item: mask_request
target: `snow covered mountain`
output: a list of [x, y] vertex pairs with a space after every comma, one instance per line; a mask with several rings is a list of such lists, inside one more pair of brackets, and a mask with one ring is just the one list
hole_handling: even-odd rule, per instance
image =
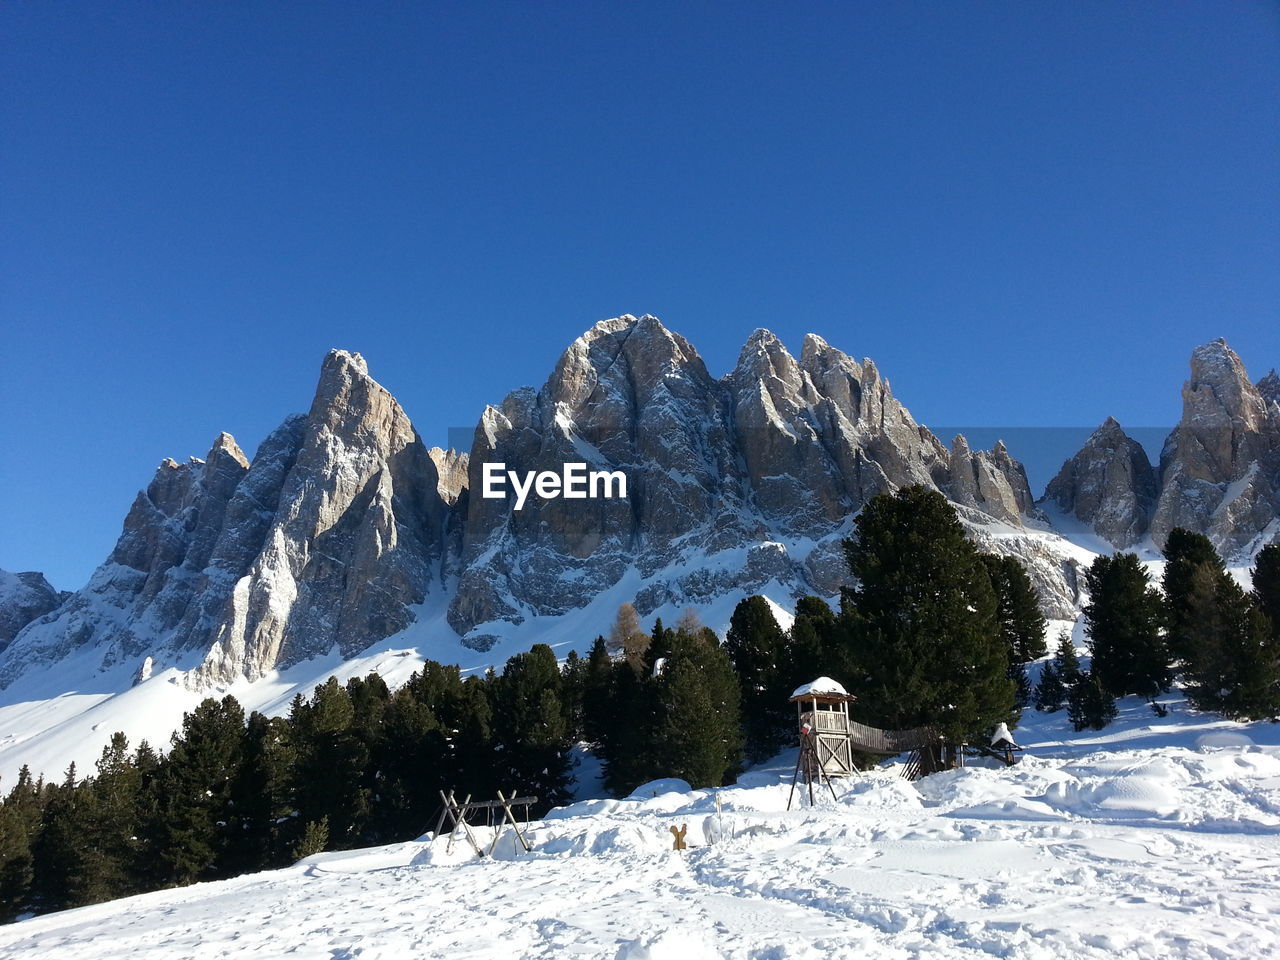
[[[859, 508], [873, 495], [918, 482], [948, 495], [979, 545], [1023, 560], [1050, 617], [1070, 621], [1078, 610], [1080, 571], [1104, 540], [1132, 542], [1176, 519], [1238, 547], [1275, 535], [1280, 379], [1249, 384], [1238, 358], [1221, 341], [1196, 350], [1183, 423], [1170, 439], [1156, 490], [1118, 424], [1108, 423], [1055, 482], [1042, 506], [1092, 535], [1080, 545], [1058, 534], [1030, 492], [1024, 470], [1002, 445], [976, 452], [959, 436], [949, 447], [911, 417], [872, 360], [856, 360], [809, 334], [797, 358], [767, 330], [752, 333], [731, 373], [714, 379], [692, 345], [652, 316], [602, 320], [570, 345], [541, 389], [520, 389], [482, 413], [469, 453], [426, 448], [398, 402], [370, 376], [363, 357], [335, 349], [325, 359], [309, 413], [287, 418], [249, 461], [229, 434], [219, 435], [204, 460], [164, 461], [128, 513], [119, 542], [88, 584], [52, 610], [0, 605], [4, 623], [26, 623], [0, 652], [0, 775], [30, 756], [64, 766], [54, 741], [90, 761], [114, 728], [163, 738], [204, 691], [233, 688], [248, 706], [265, 708], [339, 665], [395, 671], [391, 652], [481, 668], [552, 637], [563, 654], [607, 630], [619, 602], [632, 601], [646, 618], [698, 606], [709, 625], [722, 629], [737, 599], [762, 593], [784, 610], [801, 594], [837, 595], [845, 576], [840, 544]], [[568, 460], [627, 474], [627, 499], [529, 499], [524, 507], [480, 496], [485, 464], [502, 462], [512, 472], [557, 470]], [[147, 703], [167, 719], [147, 725], [103, 698]]]
[[1254, 385], [1240, 357], [1221, 338], [1195, 349], [1191, 358], [1191, 376], [1182, 389], [1183, 409], [1180, 421], [1165, 442], [1158, 469], [1154, 469], [1141, 446], [1126, 435], [1118, 422], [1110, 417], [1049, 485], [1043, 501], [1084, 522], [1114, 546], [1124, 549], [1149, 537], [1159, 549], [1173, 528], [1182, 527], [1206, 534], [1225, 558], [1245, 561], [1280, 533], [1280, 378], [1274, 369]]

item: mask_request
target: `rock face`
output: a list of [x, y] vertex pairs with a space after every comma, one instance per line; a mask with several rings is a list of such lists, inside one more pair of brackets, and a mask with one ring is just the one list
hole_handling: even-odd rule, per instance
[[1272, 537], [1280, 510], [1280, 408], [1274, 400], [1277, 384], [1273, 373], [1257, 386], [1250, 382], [1241, 359], [1220, 339], [1194, 350], [1191, 361], [1191, 377], [1184, 386], [1182, 419], [1166, 441], [1160, 463], [1160, 492], [1150, 526], [1154, 542], [1161, 545], [1175, 526], [1206, 534], [1226, 557], [1248, 554], [1261, 538]]
[[0, 683], [7, 684], [33, 666], [54, 662], [83, 647], [99, 650], [103, 669], [127, 662], [135, 670], [147, 654], [160, 666], [183, 666], [197, 685], [257, 678], [270, 670], [337, 649], [346, 656], [411, 624], [410, 605], [420, 603], [439, 578], [449, 506], [443, 493], [457, 497], [457, 457], [444, 457], [450, 475], [445, 479], [391, 394], [370, 378], [360, 355], [334, 351], [326, 358], [310, 414], [290, 418], [263, 442], [250, 466], [230, 435], [221, 435], [205, 460], [163, 461], [149, 487], [134, 502], [115, 550], [86, 586], [49, 617], [24, 629], [0, 658]]
[[408, 607], [422, 602], [439, 572], [447, 505], [441, 496], [439, 469], [402, 409], [386, 390], [370, 378], [361, 355], [333, 350], [324, 362], [316, 395], [301, 433], [301, 444], [281, 487], [278, 510], [248, 571], [236, 581], [208, 635], [212, 642], [198, 675], [207, 680], [255, 679], [270, 670], [337, 649], [345, 657], [408, 626], [414, 618]]
[[[469, 454], [425, 448], [399, 403], [372, 378], [359, 354], [330, 352], [308, 415], [289, 418], [263, 442], [250, 465], [229, 435], [221, 435], [205, 460], [166, 461], [132, 507], [117, 547], [83, 590], [21, 631], [0, 657], [0, 684], [77, 651], [133, 678], [178, 666], [197, 687], [258, 679], [270, 671], [332, 651], [347, 658], [410, 625], [421, 612], [447, 619], [462, 643], [481, 650], [531, 616], [554, 617], [588, 604], [604, 590], [624, 587], [643, 614], [669, 603], [695, 604], [772, 585], [794, 593], [836, 594], [846, 578], [840, 545], [857, 511], [872, 495], [919, 483], [951, 495], [978, 540], [1028, 561], [1049, 613], [1067, 616], [1077, 599], [1074, 563], [1049, 545], [1020, 466], [1002, 446], [974, 453], [960, 437], [950, 451], [906, 411], [871, 360], [857, 361], [810, 334], [796, 358], [768, 330], [752, 333], [731, 373], [714, 379], [692, 345], [652, 317], [624, 317], [599, 323], [568, 347], [542, 388], [517, 390], [481, 416]], [[566, 461], [627, 475], [626, 498], [570, 499], [531, 496], [525, 506], [481, 495], [486, 463], [519, 473], [560, 470]]]
[[[871, 496], [914, 483], [941, 489], [972, 508], [975, 523], [998, 519], [1017, 525], [1035, 509], [1023, 470], [1000, 445], [990, 453], [948, 453], [939, 440], [913, 420], [870, 360], [858, 362], [810, 334], [797, 360], [772, 333], [759, 329], [748, 338], [733, 372], [714, 380], [691, 344], [653, 318], [626, 316], [598, 324], [570, 346], [541, 390], [518, 390], [483, 415], [470, 456], [470, 490], [459, 584], [448, 618], [465, 642], [482, 648], [492, 640], [485, 625], [572, 610], [634, 571], [639, 581], [635, 601], [642, 615], [665, 603], [702, 603], [734, 590], [758, 590], [773, 580], [797, 591], [833, 595], [846, 578], [839, 541], [848, 533], [848, 520]], [[509, 501], [478, 497], [485, 462], [519, 472], [556, 469], [566, 460], [581, 460], [594, 469], [624, 471], [632, 484], [628, 501], [531, 501], [516, 512]], [[1059, 597], [1072, 593], [1060, 568], [1050, 575]]]
[[71, 594], [61, 593], [53, 588], [40, 572], [11, 573], [0, 569], [0, 651], [7, 647], [20, 630], [28, 624], [56, 609]]
[[950, 482], [946, 492], [955, 503], [974, 508], [990, 516], [1017, 524], [1026, 516], [1034, 516], [1037, 512], [1024, 467], [1010, 456], [1002, 441], [998, 441], [990, 452], [982, 451], [972, 452], [965, 437], [958, 434], [953, 440], [950, 458]]
[[1146, 534], [1158, 493], [1155, 473], [1143, 447], [1128, 436], [1114, 418], [1108, 418], [1091, 436], [1080, 451], [1066, 463], [1047, 487], [1044, 500], [1052, 503], [1064, 513], [1073, 516], [1092, 527], [1102, 537], [1119, 549], [1125, 549], [1140, 540]]

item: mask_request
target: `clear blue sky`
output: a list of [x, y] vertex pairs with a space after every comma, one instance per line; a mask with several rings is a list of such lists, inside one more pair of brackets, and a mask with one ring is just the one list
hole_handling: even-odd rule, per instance
[[361, 351], [433, 444], [519, 384], [541, 384], [562, 348], [599, 318], [650, 311], [694, 341], [716, 375], [728, 371], [750, 330], [766, 325], [795, 347], [810, 329], [856, 356], [872, 356], [917, 418], [927, 424], [1009, 426], [1173, 423], [1192, 346], [1225, 335], [1258, 377], [1280, 358], [1280, 7], [1271, 2], [687, 3], [58, 3], [12, 0], [0, 6], [0, 321], [4, 328], [0, 405], [0, 567], [45, 570], [58, 587], [77, 588], [109, 551], [131, 500], [164, 456], [203, 455], [219, 430], [230, 430], [250, 451], [285, 414], [307, 408], [323, 353], [334, 345]]

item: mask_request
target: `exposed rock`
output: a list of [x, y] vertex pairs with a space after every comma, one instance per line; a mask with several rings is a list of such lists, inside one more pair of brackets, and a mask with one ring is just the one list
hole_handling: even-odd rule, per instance
[[230, 435], [220, 434], [204, 461], [194, 457], [182, 465], [169, 458], [162, 462], [147, 489], [137, 495], [111, 557], [94, 572], [87, 586], [70, 597], [55, 613], [25, 627], [0, 658], [0, 686], [34, 665], [56, 661], [80, 646], [99, 648], [104, 668], [138, 657], [168, 643], [196, 593], [201, 572], [207, 564], [221, 529], [228, 502], [249, 468], [243, 454]]
[[1259, 394], [1272, 408], [1269, 415], [1274, 416], [1280, 415], [1280, 400], [1280, 376], [1273, 367], [1256, 385]]
[[370, 378], [361, 355], [334, 350], [326, 357], [297, 455], [284, 480], [275, 517], [267, 531], [264, 545], [246, 574], [236, 582], [211, 632], [212, 645], [196, 677], [200, 682], [256, 679], [269, 671], [336, 649], [346, 657], [407, 626], [415, 619], [408, 607], [422, 602], [439, 571], [447, 506], [440, 494], [440, 472], [400, 406], [383, 387]]
[[8, 646], [21, 629], [30, 623], [56, 609], [69, 595], [55, 590], [40, 572], [26, 572], [16, 573], [0, 570], [0, 651]]
[[965, 436], [957, 435], [953, 440], [949, 461], [950, 481], [944, 490], [955, 503], [977, 509], [995, 518], [1020, 525], [1024, 516], [1035, 515], [1036, 510], [1024, 467], [1009, 455], [1003, 441], [998, 441], [991, 451], [971, 451]]
[[1102, 537], [1119, 549], [1125, 549], [1140, 540], [1146, 533], [1157, 496], [1156, 474], [1141, 444], [1130, 438], [1115, 419], [1109, 417], [1090, 437], [1079, 452], [1066, 462], [1046, 489], [1044, 500], [1051, 502], [1064, 513], [1072, 516], [1089, 525]]
[[1272, 389], [1268, 382], [1262, 391], [1251, 383], [1241, 359], [1220, 339], [1194, 350], [1191, 361], [1191, 377], [1183, 387], [1183, 413], [1180, 421], [1165, 443], [1160, 464], [1161, 490], [1151, 523], [1151, 532], [1157, 544], [1162, 544], [1175, 526], [1207, 534], [1224, 555], [1230, 557], [1250, 552], [1258, 535], [1280, 516], [1280, 420], [1276, 406], [1263, 396]]
[[[310, 414], [289, 419], [262, 443], [251, 467], [228, 434], [219, 437], [206, 460], [164, 461], [152, 482], [134, 503], [112, 556], [75, 595], [53, 615], [24, 629], [0, 658], [0, 683], [7, 684], [34, 665], [57, 661], [77, 649], [94, 648], [104, 668], [124, 663], [141, 676], [148, 656], [155, 666], [199, 667], [189, 677], [196, 686], [258, 678], [270, 670], [337, 649], [346, 656], [404, 628], [414, 619], [409, 607], [422, 601], [441, 575], [441, 560], [449, 533], [447, 496], [459, 498], [458, 475], [466, 458], [427, 452], [395, 399], [370, 378], [360, 355], [335, 351], [326, 358]], [[443, 480], [435, 463], [449, 468]]]
[[[799, 361], [766, 329], [751, 334], [732, 373], [716, 382], [690, 344], [652, 317], [625, 317], [599, 323], [570, 346], [541, 390], [520, 389], [484, 412], [471, 453], [465, 544], [458, 587], [448, 618], [467, 643], [492, 635], [485, 623], [561, 613], [582, 606], [634, 568], [643, 582], [634, 601], [643, 614], [665, 603], [700, 603], [732, 591], [754, 591], [776, 581], [799, 593], [835, 594], [847, 578], [839, 541], [849, 533], [848, 521], [871, 496], [913, 483], [949, 490], [954, 472], [944, 447], [928, 430], [916, 424], [870, 360], [855, 361], [814, 335], [807, 336]], [[625, 471], [632, 485], [628, 501], [530, 501], [517, 513], [510, 502], [478, 496], [484, 463], [499, 462], [518, 472], [555, 469], [566, 460], [586, 461], [593, 468]], [[971, 504], [1015, 525], [1034, 508], [1023, 470], [1002, 447], [964, 460], [962, 475], [976, 479]]]

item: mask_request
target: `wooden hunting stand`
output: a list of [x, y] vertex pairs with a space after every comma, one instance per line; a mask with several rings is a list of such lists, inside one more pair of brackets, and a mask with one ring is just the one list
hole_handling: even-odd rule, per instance
[[796, 784], [802, 776], [808, 786], [809, 802], [814, 803], [814, 781], [821, 779], [826, 783], [834, 799], [836, 795], [831, 778], [853, 776], [857, 771], [854, 761], [854, 751], [890, 756], [906, 752], [910, 754], [902, 775], [910, 780], [963, 764], [963, 755], [958, 745], [946, 744], [934, 727], [922, 727], [905, 730], [883, 730], [858, 723], [849, 717], [849, 704], [855, 700], [838, 682], [826, 677], [822, 677], [797, 689], [789, 699], [797, 705], [801, 749], [797, 761], [788, 803], [789, 810], [794, 797]]
[[499, 821], [488, 852], [490, 856], [495, 852], [501, 834], [503, 820], [509, 823], [524, 850], [528, 852], [532, 849], [511, 809], [517, 805], [524, 808], [524, 821], [527, 828], [529, 808], [539, 800], [535, 796], [506, 798], [501, 791], [497, 791], [498, 800], [472, 801], [469, 794], [461, 804], [457, 802], [452, 791], [447, 792], [440, 790], [443, 807], [434, 832], [434, 840], [439, 838], [447, 818], [452, 824], [445, 853], [451, 853], [453, 844], [460, 828], [478, 857], [487, 856], [477, 839], [467, 819], [469, 813], [480, 810], [486, 811], [489, 821], [488, 826], [492, 827], [494, 811], [501, 809], [503, 816]]

